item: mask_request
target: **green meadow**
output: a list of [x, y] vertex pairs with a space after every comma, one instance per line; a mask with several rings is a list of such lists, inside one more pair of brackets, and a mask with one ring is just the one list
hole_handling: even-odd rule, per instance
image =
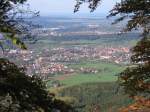
[[[65, 77], [65, 76], [64, 74], [63, 80], [58, 80], [61, 84], [68, 87], [69, 86], [79, 85], [85, 83], [103, 82], [113, 82], [117, 81], [118, 77], [117, 76], [119, 73], [125, 69], [125, 66], [116, 64], [114, 63], [103, 61], [81, 61], [80, 63], [68, 65], [71, 68], [78, 70], [82, 67], [83, 68], [92, 68], [98, 70], [98, 72], [94, 74], [95, 73], [84, 73], [80, 71], [77, 72], [69, 75], [70, 76]], [[59, 75], [54, 78], [59, 79], [59, 77], [63, 77], [60, 75]], [[51, 81], [48, 81], [47, 84], [51, 83]]]

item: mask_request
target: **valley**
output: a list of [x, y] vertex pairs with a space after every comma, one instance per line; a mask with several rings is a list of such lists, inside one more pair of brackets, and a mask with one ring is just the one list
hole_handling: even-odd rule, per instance
[[[90, 109], [96, 108], [99, 109], [103, 112], [116, 112], [117, 109], [123, 106], [130, 104], [132, 101], [125, 95], [124, 95], [122, 89], [120, 92], [116, 92], [118, 89], [118, 85], [115, 83], [118, 79], [118, 74], [130, 65], [131, 48], [133, 47], [140, 38], [140, 32], [134, 31], [130, 33], [121, 33], [119, 30], [123, 28], [124, 24], [114, 25], [116, 26], [111, 26], [111, 20], [102, 19], [102, 18], [97, 19], [79, 18], [40, 18], [33, 20], [33, 21], [43, 27], [32, 29], [30, 34], [34, 37], [29, 41], [28, 37], [24, 37], [22, 38], [28, 46], [28, 50], [21, 50], [12, 45], [10, 50], [6, 45], [6, 50], [4, 55], [1, 51], [0, 55], [11, 60], [16, 63], [20, 66], [25, 68], [26, 72], [29, 76], [37, 75], [45, 81], [48, 90], [52, 93], [54, 92], [58, 98], [58, 99], [62, 99], [67, 102], [71, 102], [73, 107], [74, 107], [80, 112], [93, 112]], [[8, 39], [6, 42], [9, 43]]]

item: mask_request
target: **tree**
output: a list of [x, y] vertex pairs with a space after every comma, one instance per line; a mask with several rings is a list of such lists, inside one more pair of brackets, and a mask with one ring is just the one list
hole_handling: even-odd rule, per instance
[[[128, 31], [132, 31], [133, 29], [138, 30], [136, 29], [141, 29], [142, 31], [142, 37], [143, 37], [132, 50], [132, 54], [131, 59], [132, 66], [129, 67], [121, 73], [120, 72], [119, 78], [119, 82], [122, 87], [123, 87], [124, 91], [135, 99], [135, 103], [125, 108], [121, 109], [121, 111], [119, 112], [127, 112], [131, 111], [138, 112], [149, 112], [150, 110], [149, 105], [150, 107], [150, 0], [121, 0], [121, 2], [116, 4], [112, 10], [111, 10], [109, 15], [108, 17], [118, 16], [119, 14], [119, 18], [116, 19], [113, 24], [115, 24], [126, 19], [128, 19], [127, 25], [123, 31], [127, 32]], [[75, 8], [75, 12], [79, 10], [80, 5], [84, 2], [89, 2], [89, 8], [93, 11], [94, 11], [100, 2], [100, 0], [77, 0], [77, 4]], [[138, 99], [135, 98], [137, 97]]]
[[[121, 0], [121, 2], [116, 4], [112, 10], [111, 10], [109, 15], [108, 16], [108, 17], [119, 16], [114, 22], [114, 24], [115, 24], [126, 19], [128, 19], [128, 21], [126, 27], [123, 31], [131, 31], [134, 29], [141, 29], [143, 33], [143, 37], [132, 50], [133, 56], [132, 54], [131, 61], [133, 65], [132, 67], [128, 67], [126, 70], [121, 73], [120, 73], [119, 77], [120, 85], [124, 88], [125, 92], [131, 95], [131, 96], [140, 95], [148, 97], [149, 96], [150, 98], [150, 0]], [[77, 1], [77, 5], [75, 7], [75, 13], [79, 9], [81, 4], [85, 2], [88, 2], [89, 4], [89, 9], [90, 7], [91, 11], [94, 11], [98, 5], [99, 5], [101, 0], [75, 0]]]
[[55, 99], [54, 95], [45, 90], [46, 88], [42, 80], [35, 76], [30, 77], [30, 76], [25, 75], [24, 70], [21, 68], [19, 68], [14, 64], [5, 59], [0, 59], [0, 108], [1, 112], [52, 112], [58, 110], [61, 112], [68, 112], [72, 111], [72, 108], [68, 105], [66, 104], [62, 101]]
[[[15, 64], [10, 62], [6, 59], [1, 59], [0, 57], [0, 111], [3, 112], [54, 112], [52, 111], [57, 112], [55, 111], [62, 112], [68, 112], [72, 111], [72, 108], [64, 102], [56, 99], [54, 95], [55, 94], [50, 94], [46, 89], [45, 85], [40, 78], [39, 78], [35, 76], [27, 76], [25, 73], [23, 68], [18, 68]], [[14, 44], [16, 44], [23, 49], [27, 49], [24, 43], [18, 38], [18, 35], [23, 34], [24, 34], [26, 29], [23, 18], [18, 16], [18, 14], [22, 13], [22, 10], [18, 10], [14, 8], [19, 5], [24, 5], [24, 3], [28, 0], [0, 0], [0, 34], [5, 38], [7, 38], [11, 39]], [[27, 13], [26, 10], [25, 13]]]
[[124, 89], [126, 93], [130, 94], [131, 96], [140, 95], [147, 97], [150, 97], [150, 54], [150, 11], [150, 1], [148, 0], [122, 0], [121, 3], [117, 3], [114, 8], [110, 11], [110, 13], [109, 17], [118, 15], [119, 14], [122, 16], [116, 20], [115, 23], [119, 22], [125, 19], [125, 18], [129, 18], [127, 25], [124, 31], [130, 31], [133, 29], [135, 29], [142, 28], [143, 36], [143, 37], [132, 50], [133, 56], [132, 54], [131, 61], [133, 65], [134, 66], [129, 67], [124, 71], [122, 73], [121, 72], [119, 77], [120, 81], [120, 85], [123, 86]]
[[[24, 3], [28, 0], [0, 0], [0, 34], [6, 39], [7, 39], [11, 40], [13, 44], [18, 46], [19, 47], [23, 49], [27, 49], [27, 48], [24, 43], [21, 39], [21, 35], [28, 35], [28, 38], [30, 34], [29, 31], [30, 31], [32, 27], [36, 27], [39, 25], [34, 25], [30, 22], [29, 21], [25, 21], [24, 15], [28, 15], [30, 17], [34, 17], [39, 15], [39, 12], [35, 12], [31, 11], [27, 4]], [[1, 46], [3, 46], [1, 42], [0, 45]], [[22, 7], [23, 5], [23, 9]]]
[[21, 33], [20, 28], [18, 26], [19, 20], [20, 19], [16, 18], [17, 12], [14, 12], [13, 10], [15, 5], [16, 6], [18, 4], [24, 4], [22, 3], [26, 2], [26, 0], [1, 0], [0, 3], [0, 33], [3, 34], [4, 37], [7, 38], [11, 39], [13, 43], [19, 46], [24, 49], [26, 49], [26, 48], [25, 44], [16, 37], [16, 34]]
[[[107, 16], [110, 17], [111, 17], [119, 15], [119, 18], [114, 21], [114, 23], [117, 23], [124, 20], [125, 19], [129, 19], [125, 30], [123, 31], [131, 31], [133, 29], [142, 28], [144, 33], [149, 33], [150, 27], [150, 1], [148, 0], [121, 0], [121, 2], [120, 3], [116, 3], [116, 4], [112, 10], [111, 10], [109, 15]], [[89, 2], [89, 7], [91, 10], [91, 12], [95, 10], [96, 10], [96, 9], [99, 5], [102, 0], [76, 0], [77, 3], [76, 3], [74, 11], [75, 12], [79, 11], [80, 5], [82, 5], [82, 4], [87, 2], [88, 4]]]
[[[107, 17], [111, 17], [119, 15], [120, 17], [113, 22], [117, 23], [124, 20], [128, 18], [129, 19], [126, 27], [123, 31], [130, 31], [134, 29], [142, 28], [143, 34], [143, 38], [133, 49], [133, 55], [131, 60], [134, 66], [128, 68], [123, 72], [119, 76], [120, 81], [120, 85], [124, 88], [125, 92], [133, 96], [137, 95], [141, 95], [149, 99], [150, 87], [150, 58], [149, 60], [150, 54], [150, 37], [149, 33], [150, 29], [150, 0], [122, 0], [121, 2], [116, 4], [112, 10], [110, 11], [110, 15]], [[29, 77], [24, 74], [23, 70], [19, 69], [13, 64], [8, 61], [3, 60], [0, 64], [1, 64], [0, 69], [0, 73], [2, 73], [0, 83], [0, 89], [3, 91], [0, 91], [1, 99], [1, 103], [0, 108], [6, 111], [20, 111], [20, 109], [24, 111], [29, 111], [27, 110], [35, 111], [39, 111], [41, 109], [47, 112], [53, 109], [58, 109], [59, 105], [63, 104], [58, 102], [53, 97], [46, 92], [42, 83], [39, 78], [33, 77]], [[26, 48], [23, 42], [16, 38], [16, 34], [21, 33], [20, 29], [18, 27], [18, 21], [12, 12], [13, 6], [17, 4], [23, 4], [27, 0], [0, 0], [0, 32], [3, 33], [15, 43], [25, 49]], [[101, 0], [76, 0], [77, 2], [75, 8], [75, 12], [79, 10], [81, 4], [85, 2], [89, 2], [89, 7], [93, 12], [100, 3]], [[40, 98], [40, 102], [36, 99]], [[7, 105], [4, 105], [6, 100]]]
[[89, 7], [91, 10], [92, 13], [98, 6], [101, 0], [76, 0], [76, 3], [74, 11], [75, 12], [79, 11], [80, 5], [82, 5], [82, 4], [87, 2], [88, 4], [89, 2]]
[[127, 68], [126, 70], [121, 73], [119, 77], [121, 86], [123, 86], [126, 93], [129, 93], [131, 96], [140, 95], [147, 97], [150, 97], [150, 39], [145, 37], [139, 42], [138, 42], [136, 46], [132, 49], [133, 53], [132, 58], [131, 56], [131, 61], [133, 64], [132, 66]]

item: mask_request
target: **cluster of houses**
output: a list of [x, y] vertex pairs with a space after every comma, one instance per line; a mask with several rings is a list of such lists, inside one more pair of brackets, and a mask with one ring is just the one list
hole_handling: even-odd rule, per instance
[[74, 72], [74, 70], [69, 68], [66, 66], [62, 64], [58, 63], [50, 63], [49, 65], [45, 67], [41, 67], [40, 71], [42, 75], [43, 74], [53, 74], [51, 75], [59, 73], [66, 74]]
[[97, 69], [93, 68], [85, 68], [81, 67], [80, 70], [80, 72], [85, 73], [90, 73], [95, 74], [99, 72]]
[[[67, 64], [76, 63], [80, 62], [82, 59], [86, 60], [88, 59], [93, 60], [91, 59], [103, 60], [107, 60], [118, 64], [123, 63], [127, 63], [129, 62], [130, 54], [129, 48], [123, 47], [115, 47], [117, 48], [111, 47], [99, 47], [101, 46], [94, 47], [84, 46], [80, 46], [78, 47], [74, 47], [68, 48], [60, 47], [51, 49], [46, 49], [42, 51], [37, 55], [35, 55], [34, 51], [26, 50], [20, 50], [18, 49], [14, 50], [10, 50], [5, 54], [4, 55], [10, 59], [14, 61], [21, 61], [21, 66], [25, 67], [28, 74], [33, 75], [34, 73], [39, 74], [44, 74], [45, 76], [49, 75], [52, 76], [56, 74], [66, 74], [75, 72], [75, 70], [67, 66]], [[91, 73], [95, 74], [99, 71], [98, 70], [91, 68], [82, 68], [81, 66], [80, 71], [86, 73]]]
[[52, 50], [55, 52], [55, 55], [53, 55], [52, 59], [54, 59], [66, 61], [74, 61], [76, 62], [80, 60], [81, 59], [93, 59], [108, 60], [112, 62], [114, 62], [118, 64], [121, 63], [128, 63], [130, 58], [130, 52], [129, 48], [125, 47], [114, 48], [112, 47], [99, 47], [93, 48], [95, 47], [90, 47], [86, 46], [88, 47], [83, 47], [67, 48], [62, 48], [56, 49], [56, 48]]

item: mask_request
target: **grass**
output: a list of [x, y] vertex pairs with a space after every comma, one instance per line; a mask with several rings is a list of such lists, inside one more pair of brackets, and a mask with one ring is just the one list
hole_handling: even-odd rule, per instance
[[105, 61], [100, 61], [94, 60], [96, 61], [82, 61], [79, 63], [70, 65], [70, 67], [75, 68], [79, 68], [84, 67], [88, 68], [89, 67], [97, 69], [104, 69], [109, 68], [107, 69], [113, 70], [122, 68], [122, 66], [117, 64]]
[[122, 71], [126, 67], [118, 65], [114, 63], [106, 62], [102, 62], [91, 61], [87, 62], [82, 62], [78, 64], [68, 66], [75, 69], [78, 69], [82, 67], [84, 68], [88, 68], [89, 67], [94, 68], [99, 70], [101, 71], [95, 74], [89, 73], [87, 74], [79, 72], [80, 73], [75, 73], [71, 75], [69, 75], [71, 76], [65, 79], [60, 81], [60, 83], [61, 83], [66, 86], [70, 86], [77, 85], [85, 83], [102, 82], [113, 82], [117, 80], [117, 76], [116, 75]]
[[111, 76], [109, 75], [100, 75], [86, 74], [87, 75], [83, 74], [74, 74], [76, 75], [72, 75], [70, 78], [60, 81], [61, 83], [67, 86], [79, 85], [80, 84], [86, 83], [101, 82], [112, 82], [117, 80], [117, 77], [112, 75]]

